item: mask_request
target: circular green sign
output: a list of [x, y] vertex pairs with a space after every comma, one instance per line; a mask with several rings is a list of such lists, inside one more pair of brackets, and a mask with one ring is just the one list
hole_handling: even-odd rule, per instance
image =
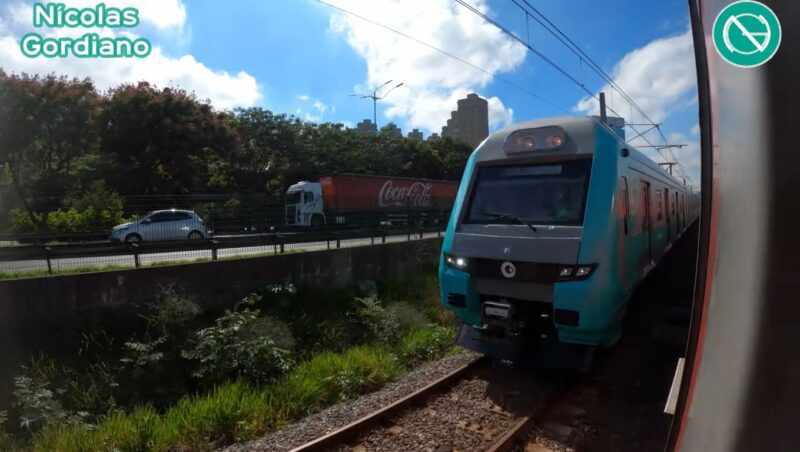
[[713, 41], [718, 54], [729, 63], [736, 66], [746, 68], [756, 67], [765, 63], [774, 56], [779, 47], [781, 39], [781, 28], [779, 20], [772, 9], [760, 2], [749, 0], [742, 0], [733, 3], [724, 8], [718, 15], [713, 24]]

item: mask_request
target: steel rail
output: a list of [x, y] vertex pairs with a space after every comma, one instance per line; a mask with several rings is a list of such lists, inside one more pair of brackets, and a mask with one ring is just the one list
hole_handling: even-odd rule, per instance
[[327, 450], [336, 445], [341, 444], [382, 420], [410, 406], [427, 398], [433, 394], [447, 388], [460, 379], [469, 371], [477, 367], [488, 358], [482, 357], [460, 367], [426, 386], [347, 425], [305, 444], [291, 450], [291, 452], [306, 452]]

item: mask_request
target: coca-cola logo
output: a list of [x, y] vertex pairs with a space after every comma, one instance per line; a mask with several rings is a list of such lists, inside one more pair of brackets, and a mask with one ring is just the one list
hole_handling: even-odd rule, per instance
[[405, 186], [397, 185], [391, 180], [387, 180], [383, 185], [379, 194], [378, 203], [380, 207], [431, 207], [432, 183], [415, 182], [410, 185]]

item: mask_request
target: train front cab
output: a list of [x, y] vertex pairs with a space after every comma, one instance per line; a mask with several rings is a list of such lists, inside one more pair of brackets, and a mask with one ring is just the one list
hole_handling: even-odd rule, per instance
[[571, 118], [524, 123], [490, 136], [469, 158], [443, 242], [439, 273], [442, 303], [464, 322], [459, 337], [460, 345], [504, 359], [517, 361], [530, 360], [542, 366], [584, 366], [594, 346], [610, 346], [620, 337], [624, 306], [638, 280], [653, 266], [650, 254], [644, 261], [641, 251], [652, 244], [641, 234], [634, 240], [628, 212], [620, 210], [619, 183], [621, 171], [619, 152], [625, 145], [605, 127], [592, 118]]

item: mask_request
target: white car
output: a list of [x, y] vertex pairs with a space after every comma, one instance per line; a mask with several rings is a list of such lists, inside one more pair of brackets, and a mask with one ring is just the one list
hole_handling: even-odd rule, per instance
[[171, 209], [150, 212], [140, 220], [115, 226], [112, 230], [110, 240], [116, 242], [137, 243], [143, 241], [181, 240], [193, 240], [204, 239], [208, 237], [208, 231], [202, 219], [194, 211]]

